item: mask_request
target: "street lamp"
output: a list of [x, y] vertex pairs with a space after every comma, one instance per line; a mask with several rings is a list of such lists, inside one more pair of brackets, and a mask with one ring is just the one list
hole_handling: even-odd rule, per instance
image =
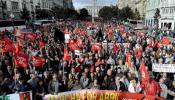
[[[11, 12], [10, 17], [12, 21], [13, 31], [13, 34], [15, 32], [14, 21], [14, 17], [15, 17], [13, 13], [12, 14]], [[14, 39], [15, 41], [15, 37], [14, 35]]]

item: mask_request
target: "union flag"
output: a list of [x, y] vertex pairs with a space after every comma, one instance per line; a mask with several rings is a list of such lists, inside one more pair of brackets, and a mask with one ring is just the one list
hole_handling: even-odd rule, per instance
[[36, 36], [35, 34], [29, 33], [28, 32], [27, 37], [29, 40], [30, 38], [32, 42], [35, 40]]
[[43, 48], [45, 47], [45, 43], [43, 41], [39, 40], [39, 45], [42, 49]]
[[70, 56], [66, 47], [64, 47], [64, 60], [70, 61], [68, 60], [70, 60]]
[[14, 52], [15, 50], [13, 41], [9, 39], [0, 39], [0, 51], [3, 52]]
[[91, 49], [93, 51], [100, 51], [102, 49], [100, 44], [98, 43], [93, 43]]
[[30, 57], [26, 54], [16, 54], [14, 57], [14, 62], [17, 67], [28, 67], [28, 66], [29, 62], [28, 64], [29, 58]]
[[33, 56], [32, 57], [32, 62], [33, 66], [38, 67], [42, 67], [44, 65], [45, 61], [45, 59], [41, 57]]

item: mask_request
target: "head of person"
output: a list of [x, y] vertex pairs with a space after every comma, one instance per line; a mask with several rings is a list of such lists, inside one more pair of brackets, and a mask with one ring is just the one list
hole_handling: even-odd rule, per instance
[[110, 69], [107, 70], [107, 75], [110, 76], [112, 75], [112, 70]]
[[162, 78], [160, 78], [159, 81], [160, 84], [163, 84], [164, 83], [164, 79]]
[[118, 84], [120, 83], [120, 79], [122, 79], [118, 76], [116, 76], [115, 79], [115, 83]]
[[52, 80], [57, 80], [58, 78], [58, 76], [55, 72], [52, 77], [54, 79]]
[[44, 73], [44, 77], [47, 78], [49, 77], [49, 74], [46, 70]]
[[69, 80], [73, 79], [73, 75], [70, 73], [69, 72], [68, 78]]

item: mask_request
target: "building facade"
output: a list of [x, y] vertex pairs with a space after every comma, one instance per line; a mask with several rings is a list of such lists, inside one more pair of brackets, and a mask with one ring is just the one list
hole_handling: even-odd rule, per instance
[[104, 6], [94, 6], [96, 7], [92, 6], [86, 6], [86, 8], [88, 11], [89, 15], [93, 16], [94, 17], [98, 17], [99, 15], [99, 13], [100, 9]]
[[13, 13], [15, 17], [15, 19], [20, 19], [21, 13], [21, 12], [25, 6], [30, 13], [30, 17], [32, 18], [35, 17], [35, 13], [36, 9], [42, 9], [51, 10], [52, 7], [57, 6], [68, 8], [74, 8], [73, 5], [73, 4], [72, 0], [0, 0], [0, 19], [8, 19], [10, 18], [10, 14]]
[[175, 28], [175, 0], [147, 0], [148, 3], [147, 4], [146, 10], [145, 25], [148, 26], [155, 26], [156, 24], [155, 20], [153, 16], [155, 15], [156, 9], [159, 9], [160, 11], [159, 24], [158, 22], [159, 28], [167, 30], [167, 29], [174, 30]]
[[134, 12], [137, 7], [138, 12], [139, 10], [140, 16], [142, 19], [145, 17], [146, 5], [147, 1], [146, 3], [147, 0], [118, 0], [117, 6], [118, 4], [119, 9], [123, 9], [122, 8], [127, 6], [131, 7], [131, 8]]

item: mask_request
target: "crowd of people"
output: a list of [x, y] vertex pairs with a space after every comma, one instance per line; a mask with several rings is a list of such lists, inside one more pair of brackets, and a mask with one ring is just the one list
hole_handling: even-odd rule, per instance
[[[147, 95], [159, 96], [168, 100], [175, 100], [175, 85], [174, 74], [161, 72], [152, 72], [152, 63], [165, 64], [174, 64], [175, 60], [175, 56], [174, 54], [175, 48], [172, 42], [167, 45], [163, 45], [161, 41], [163, 37], [169, 36], [174, 37], [174, 35], [170, 32], [160, 32], [156, 33], [155, 31], [135, 31], [130, 28], [118, 23], [112, 23], [108, 24], [99, 22], [94, 23], [88, 22], [78, 22], [71, 21], [67, 22], [58, 22], [46, 28], [42, 26], [39, 31], [32, 33], [37, 35], [36, 36], [35, 40], [31, 42], [28, 38], [20, 41], [21, 48], [20, 53], [24, 53], [29, 55], [29, 66], [25, 67], [15, 66], [14, 61], [14, 53], [10, 52], [1, 52], [0, 61], [0, 95], [3, 96], [9, 94], [18, 92], [31, 91], [35, 100], [40, 100], [47, 94], [56, 94], [63, 92], [84, 89], [114, 90], [116, 91], [136, 93], [143, 93]], [[45, 61], [43, 66], [37, 67], [33, 66], [31, 62], [32, 56], [44, 57]], [[8, 38], [14, 41], [14, 34], [6, 30], [0, 33], [0, 39]], [[43, 47], [39, 46], [38, 41], [42, 40], [45, 45]], [[70, 37], [68, 41], [64, 38], [67, 33]], [[78, 50], [78, 54], [75, 52]]]

